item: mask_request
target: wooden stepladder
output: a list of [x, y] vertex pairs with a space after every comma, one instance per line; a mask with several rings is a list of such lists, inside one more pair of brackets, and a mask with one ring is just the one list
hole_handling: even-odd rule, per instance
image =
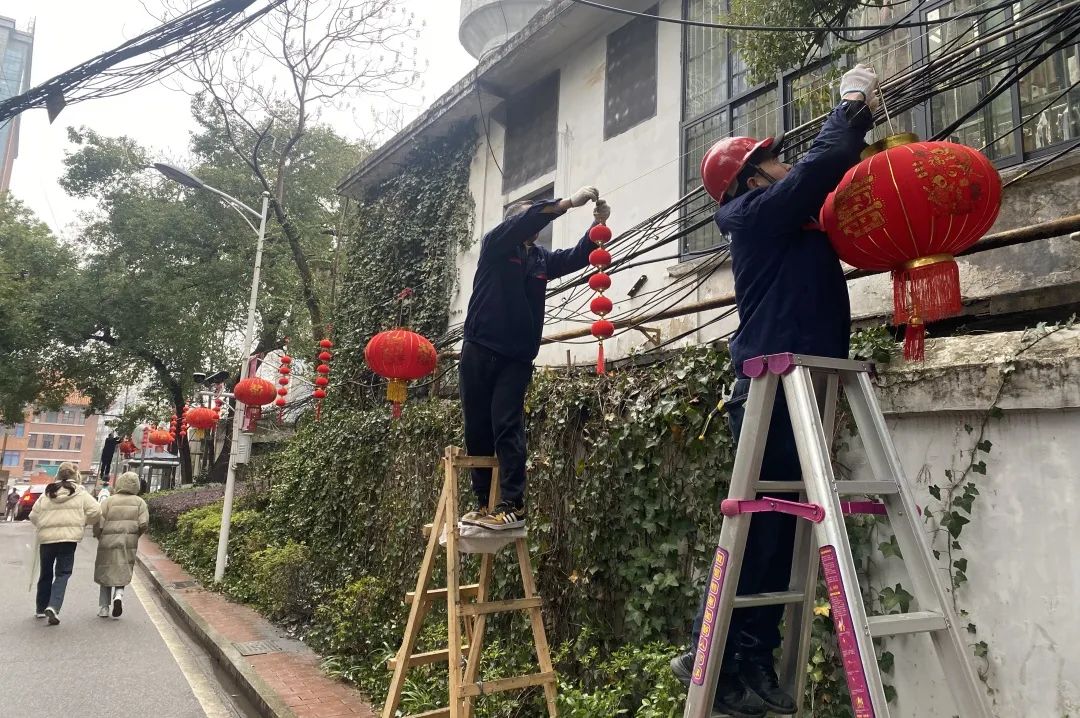
[[[542, 600], [537, 594], [526, 539], [523, 535], [513, 540], [524, 592], [524, 598], [498, 601], [488, 600], [495, 552], [481, 552], [478, 583], [461, 586], [461, 553], [464, 549], [458, 521], [459, 498], [458, 472], [464, 469], [492, 468], [490, 507], [498, 503], [499, 467], [496, 457], [469, 457], [458, 447], [446, 447], [443, 458], [444, 482], [433, 523], [425, 528], [427, 543], [414, 592], [406, 594], [405, 601], [411, 606], [404, 637], [396, 657], [387, 662], [394, 673], [381, 718], [393, 718], [398, 708], [408, 671], [413, 667], [447, 661], [449, 668], [449, 706], [415, 715], [407, 718], [472, 718], [475, 699], [484, 695], [536, 686], [543, 686], [549, 717], [556, 716], [556, 675], [552, 663], [541, 612]], [[487, 615], [513, 611], [528, 611], [540, 672], [533, 674], [484, 682], [480, 677], [480, 664]], [[415, 653], [422, 626], [431, 604], [443, 600], [447, 602], [449, 644], [447, 649]], [[440, 536], [445, 536], [447, 587], [434, 589], [430, 584], [441, 546]]]
[[[709, 581], [709, 591], [684, 718], [709, 718], [733, 609], [746, 606], [786, 605], [785, 633], [779, 665], [780, 684], [800, 702], [805, 685], [819, 563], [822, 569], [855, 718], [888, 718], [890, 713], [873, 643], [874, 638], [914, 634], [927, 634], [941, 664], [938, 674], [951, 691], [960, 718], [988, 718], [991, 714], [968, 653], [968, 648], [919, 518], [920, 514], [871, 383], [871, 363], [789, 354], [778, 354], [746, 360], [742, 370], [751, 380], [729, 491], [720, 508], [725, 517]], [[901, 614], [867, 615], [843, 517], [848, 512], [885, 514], [900, 547], [919, 610]], [[781, 512], [799, 517], [789, 590], [755, 595], [736, 595], [752, 513]], [[802, 473], [802, 481], [759, 481], [759, 477], [774, 403], [779, 390], [785, 397]], [[838, 480], [833, 472], [830, 445], [840, 387], [844, 392], [874, 480]], [[799, 502], [758, 495], [762, 491], [800, 493]], [[879, 496], [878, 501], [842, 501], [845, 496]]]

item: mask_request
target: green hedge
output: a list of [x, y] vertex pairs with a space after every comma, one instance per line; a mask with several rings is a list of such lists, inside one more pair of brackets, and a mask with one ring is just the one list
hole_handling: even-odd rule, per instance
[[[719, 501], [724, 497], [735, 450], [725, 420], [712, 411], [733, 377], [726, 353], [692, 348], [660, 362], [599, 376], [589, 373], [539, 371], [528, 396], [530, 544], [560, 678], [560, 709], [566, 716], [633, 715], [649, 718], [680, 715], [682, 692], [666, 670], [666, 661], [684, 645], [720, 528]], [[399, 421], [391, 421], [384, 407], [367, 411], [336, 408], [305, 424], [283, 448], [254, 467], [258, 480], [272, 489], [241, 502], [234, 517], [226, 591], [282, 621], [299, 625], [313, 648], [328, 656], [327, 669], [358, 684], [379, 701], [390, 679], [384, 663], [400, 642], [406, 614], [401, 597], [413, 588], [424, 545], [419, 529], [432, 518], [441, 486], [439, 460], [446, 445], [461, 445], [461, 415], [456, 400], [413, 400]], [[536, 671], [528, 628], [521, 617], [499, 617], [489, 623], [484, 679]], [[163, 542], [171, 552], [203, 578], [212, 570], [220, 508], [215, 505], [186, 513]], [[827, 620], [815, 626], [813, 693], [816, 717], [829, 718], [850, 715]], [[402, 705], [408, 713], [445, 705], [446, 667], [415, 670]], [[543, 705], [537, 692], [485, 698], [478, 716], [540, 716]], [[496, 562], [494, 598], [520, 595], [519, 579], [507, 551]], [[430, 615], [420, 651], [446, 646], [445, 612]], [[475, 556], [464, 560], [466, 579], [478, 569]], [[462, 496], [469, 497], [468, 476], [461, 476]], [[871, 546], [868, 528], [859, 546]]]

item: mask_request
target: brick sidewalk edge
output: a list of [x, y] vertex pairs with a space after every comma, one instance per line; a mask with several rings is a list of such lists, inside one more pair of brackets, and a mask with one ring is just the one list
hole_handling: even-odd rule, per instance
[[279, 694], [268, 686], [228, 640], [212, 627], [175, 591], [167, 587], [156, 570], [150, 567], [139, 552], [137, 562], [142, 571], [175, 618], [184, 624], [209, 654], [232, 678], [248, 700], [265, 716], [276, 718], [297, 718], [296, 714], [289, 708]]

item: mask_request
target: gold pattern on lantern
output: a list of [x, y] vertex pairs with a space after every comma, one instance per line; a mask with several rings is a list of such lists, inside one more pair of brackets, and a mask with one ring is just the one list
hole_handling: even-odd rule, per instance
[[886, 225], [882, 209], [884, 205], [882, 201], [874, 197], [872, 191], [875, 175], [869, 174], [866, 176], [852, 181], [849, 186], [836, 194], [835, 201], [837, 220], [841, 230], [847, 237], [860, 238]]

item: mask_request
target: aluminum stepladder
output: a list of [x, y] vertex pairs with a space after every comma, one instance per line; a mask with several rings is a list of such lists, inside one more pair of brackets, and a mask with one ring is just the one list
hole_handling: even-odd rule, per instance
[[[475, 698], [500, 692], [542, 685], [549, 718], [556, 717], [556, 678], [542, 617], [542, 598], [537, 594], [526, 538], [518, 538], [513, 541], [524, 593], [524, 598], [500, 601], [488, 600], [495, 553], [481, 553], [478, 583], [461, 586], [460, 538], [458, 520], [458, 471], [470, 468], [492, 468], [489, 507], [498, 504], [499, 466], [497, 458], [468, 456], [458, 447], [446, 447], [443, 457], [444, 481], [433, 523], [424, 527], [427, 545], [414, 592], [406, 594], [405, 600], [410, 606], [404, 637], [396, 656], [387, 662], [393, 675], [381, 718], [392, 718], [396, 715], [409, 669], [416, 666], [446, 662], [449, 666], [449, 706], [406, 717], [411, 718], [472, 718]], [[529, 617], [540, 673], [484, 682], [480, 677], [480, 663], [487, 615], [524, 610]], [[430, 605], [437, 601], [446, 601], [449, 639], [447, 649], [415, 653], [421, 630]], [[441, 535], [445, 535], [447, 588], [431, 587]]]
[[[710, 717], [733, 607], [785, 604], [785, 629], [779, 672], [781, 684], [801, 704], [805, 686], [819, 560], [823, 568], [839, 648], [856, 718], [886, 718], [890, 716], [872, 638], [926, 632], [932, 641], [961, 718], [989, 718], [991, 714], [925, 535], [918, 521], [919, 514], [869, 378], [874, 370], [871, 363], [780, 353], [746, 361], [743, 368], [751, 382], [727, 500], [721, 504], [725, 518], [709, 580], [706, 610], [683, 718]], [[880, 496], [880, 503], [897, 538], [919, 611], [867, 617], [844, 522], [842, 496]], [[799, 517], [789, 591], [749, 596], [735, 596], [752, 513], [760, 511], [782, 511]], [[804, 481], [758, 481], [774, 400], [782, 383]], [[829, 448], [840, 385], [844, 391], [875, 480], [865, 481], [835, 480]], [[804, 500], [796, 502], [757, 497], [760, 492], [800, 492]]]

